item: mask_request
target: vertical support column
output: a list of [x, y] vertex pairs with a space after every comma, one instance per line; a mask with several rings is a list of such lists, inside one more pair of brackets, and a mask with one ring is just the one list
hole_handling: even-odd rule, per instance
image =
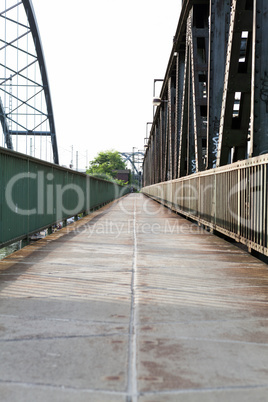
[[146, 178], [146, 185], [150, 185], [150, 161], [149, 148], [147, 152], [146, 165], [147, 169], [145, 170], [147, 171]]
[[151, 134], [150, 151], [150, 165], [151, 175], [151, 179], [150, 183], [151, 185], [154, 184], [154, 140], [153, 131]]
[[146, 172], [147, 174], [146, 169], [146, 153], [145, 151], [142, 167], [142, 173], [143, 171], [142, 180], [142, 186], [145, 187], [146, 185]]
[[159, 181], [162, 182], [163, 168], [163, 131], [162, 127], [163, 123], [163, 112], [162, 108], [160, 108], [159, 119], [159, 125], [158, 129], [159, 133]]
[[174, 177], [173, 172], [174, 174], [174, 168], [175, 144], [174, 146], [175, 138], [175, 87], [175, 83], [173, 77], [170, 77], [168, 81], [168, 102], [169, 130], [169, 170], [168, 168], [169, 174], [169, 178], [171, 181]]
[[150, 139], [151, 137], [150, 144], [150, 162], [151, 178], [150, 184], [154, 184], [154, 137], [153, 132], [151, 129]]
[[154, 184], [157, 183], [157, 168], [158, 170], [157, 161], [157, 146], [156, 129], [156, 125], [154, 125], [153, 133], [154, 145], [153, 155], [154, 165], [154, 170], [153, 174], [154, 180]]
[[189, 13], [187, 21], [185, 62], [183, 89], [180, 128], [180, 145], [178, 171], [178, 177], [204, 170], [205, 166], [205, 160], [207, 136], [207, 93], [206, 88], [208, 63], [208, 5], [197, 5], [193, 6]]
[[153, 139], [152, 134], [150, 134], [149, 149], [149, 166], [150, 172], [149, 181], [149, 185], [152, 185], [153, 183]]
[[162, 150], [162, 156], [161, 181], [165, 181], [166, 179], [167, 172], [166, 163], [166, 137], [167, 117], [167, 106], [165, 102], [161, 107], [161, 126]]
[[155, 160], [156, 168], [156, 179], [155, 177], [156, 183], [160, 182], [160, 146], [159, 129], [159, 117], [158, 115], [158, 120], [156, 125], [155, 128], [156, 146], [156, 156]]
[[192, 74], [191, 76], [192, 69], [192, 65], [193, 61], [190, 56], [191, 52], [191, 46], [189, 46], [188, 72], [188, 103], [187, 126], [187, 155], [186, 160], [187, 158], [186, 169], [186, 175], [188, 175], [196, 172], [196, 146], [195, 148], [196, 142], [195, 129], [196, 127], [195, 112], [194, 106], [193, 89], [194, 82], [192, 80]]
[[163, 170], [163, 181], [169, 180], [168, 179], [168, 165], [169, 157], [168, 152], [169, 154], [168, 141], [169, 137], [168, 136], [168, 107], [166, 101], [163, 105], [164, 112], [163, 131], [163, 163], [164, 161]]
[[216, 167], [217, 148], [219, 133], [222, 99], [224, 80], [226, 57], [228, 33], [230, 18], [230, 0], [215, 0], [210, 2], [210, 18], [208, 68], [208, 88], [207, 90], [208, 106], [207, 142], [207, 153], [206, 168], [209, 169]]
[[157, 151], [158, 153], [157, 146], [157, 136], [156, 129], [156, 125], [155, 123], [153, 131], [154, 145], [154, 152], [153, 156], [154, 164], [154, 184], [157, 183], [157, 172], [158, 168], [157, 161]]
[[154, 143], [154, 152], [153, 156], [154, 164], [154, 184], [157, 183], [157, 173], [158, 169], [157, 156], [158, 151], [157, 142], [157, 133], [156, 126], [155, 124], [153, 133]]
[[252, 72], [253, 70], [251, 85], [251, 125], [250, 148], [249, 156], [257, 156], [268, 152], [268, 37], [267, 33], [268, 21], [268, 4], [267, 0], [253, 0], [253, 45]]
[[223, 96], [219, 135], [217, 158], [217, 166], [225, 165], [247, 157], [247, 146], [250, 118], [251, 89], [252, 73], [251, 75], [252, 61], [252, 38], [253, 16], [253, 0], [233, 0], [230, 21], [230, 27], [227, 52]]
[[171, 178], [171, 165], [170, 160], [171, 156], [170, 149], [170, 111], [169, 106], [167, 101], [166, 106], [167, 116], [166, 135], [166, 180], [170, 180]]
[[148, 152], [148, 148], [147, 146], [145, 153], [143, 164], [143, 184], [144, 186], [148, 186], [149, 184], [149, 179], [148, 181], [149, 174], [148, 159], [149, 157]]
[[195, 171], [201, 171], [205, 169], [205, 162], [204, 162], [206, 151], [207, 123], [207, 89], [206, 89], [208, 65], [208, 22], [209, 12], [208, 5], [204, 4], [205, 5], [193, 5], [193, 15], [191, 29], [189, 29], [189, 44], [191, 52], [191, 70], [192, 92], [192, 102], [194, 130], [195, 162]]
[[181, 130], [181, 126], [182, 114], [181, 115], [183, 96], [183, 88], [185, 61], [185, 52], [180, 52], [176, 54], [176, 74], [175, 97], [176, 101], [175, 106], [175, 127], [174, 150], [174, 166], [173, 175], [174, 179], [178, 178], [179, 151], [180, 145]]
[[183, 89], [182, 102], [181, 115], [180, 138], [179, 148], [178, 171], [178, 177], [182, 177], [186, 175], [187, 151], [187, 141], [188, 119], [188, 97], [189, 93], [188, 89], [189, 81], [189, 49], [186, 43], [185, 62], [184, 74]]

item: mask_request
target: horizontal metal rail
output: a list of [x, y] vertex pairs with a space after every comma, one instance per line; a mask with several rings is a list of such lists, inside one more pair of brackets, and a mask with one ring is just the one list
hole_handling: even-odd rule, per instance
[[26, 239], [33, 234], [61, 222], [65, 223], [68, 218], [80, 214], [84, 214], [126, 194], [130, 190], [125, 186], [119, 186], [118, 184], [99, 179], [41, 160], [0, 147], [0, 186], [1, 190], [0, 199], [0, 248], [22, 239]]
[[142, 189], [143, 193], [160, 202], [173, 210], [231, 238], [246, 245], [251, 249], [268, 256], [268, 205], [267, 201], [268, 159], [268, 154], [243, 161], [238, 162], [221, 167], [190, 175], [185, 177], [148, 186]]

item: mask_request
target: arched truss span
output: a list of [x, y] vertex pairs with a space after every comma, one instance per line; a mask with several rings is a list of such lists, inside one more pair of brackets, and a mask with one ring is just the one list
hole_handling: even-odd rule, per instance
[[36, 19], [31, 0], [0, 0], [1, 7], [0, 12], [0, 117], [3, 140], [1, 145], [11, 149], [44, 159], [49, 160], [52, 153], [54, 163], [59, 163], [55, 126], [50, 92], [47, 73], [41, 41]]
[[144, 152], [140, 151], [136, 151], [134, 152], [124, 152], [120, 153], [124, 162], [129, 162], [134, 170], [136, 174], [138, 174], [143, 162]]

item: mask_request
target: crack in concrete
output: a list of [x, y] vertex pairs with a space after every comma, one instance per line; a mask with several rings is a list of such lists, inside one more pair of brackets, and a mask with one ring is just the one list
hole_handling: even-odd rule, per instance
[[137, 402], [137, 379], [136, 356], [136, 348], [137, 344], [136, 333], [136, 324], [137, 320], [136, 313], [136, 287], [137, 265], [137, 244], [136, 221], [136, 197], [134, 200], [133, 225], [133, 265], [132, 269], [131, 290], [131, 310], [130, 314], [129, 337], [129, 362], [128, 373], [127, 402]]

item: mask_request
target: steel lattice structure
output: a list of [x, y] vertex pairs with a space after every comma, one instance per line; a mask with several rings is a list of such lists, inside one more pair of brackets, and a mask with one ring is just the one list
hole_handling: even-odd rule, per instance
[[178, 25], [160, 96], [161, 104], [156, 110], [144, 159], [144, 185], [167, 181], [241, 160], [268, 153], [268, 0], [184, 0]]
[[1, 7], [0, 18], [0, 117], [3, 136], [2, 146], [18, 151], [45, 159], [49, 159], [48, 153], [52, 151], [54, 163], [59, 163], [55, 126], [50, 92], [47, 73], [41, 41], [36, 19], [31, 0], [0, 0]]
[[138, 175], [141, 169], [141, 167], [143, 162], [142, 158], [144, 157], [144, 152], [142, 151], [134, 151], [132, 152], [121, 152], [120, 154], [122, 157], [123, 161], [127, 163], [129, 162], [131, 165], [134, 172]]

